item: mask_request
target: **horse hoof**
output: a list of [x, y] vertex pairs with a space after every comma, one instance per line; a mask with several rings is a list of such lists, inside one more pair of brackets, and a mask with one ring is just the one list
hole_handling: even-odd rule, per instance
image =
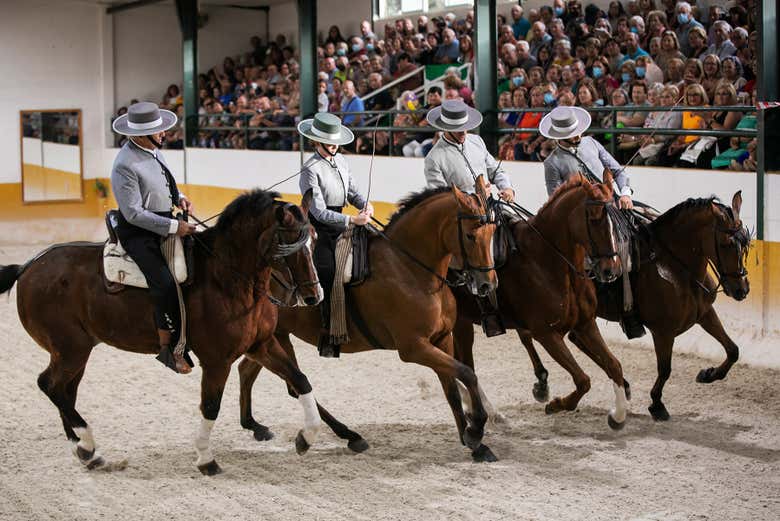
[[711, 367], [709, 368], [703, 369], [698, 373], [696, 378], [696, 382], [701, 383], [711, 383], [715, 381], [714, 375], [715, 369]]
[[536, 401], [542, 403], [546, 403], [549, 399], [549, 388], [546, 382], [536, 382], [533, 386], [533, 395]]
[[369, 449], [369, 445], [363, 438], [359, 438], [351, 441], [347, 444], [349, 449], [356, 453], [360, 453], [364, 452]]
[[485, 444], [480, 444], [472, 453], [472, 457], [474, 462], [481, 463], [483, 462], [490, 463], [498, 461], [498, 459], [492, 451]]
[[625, 421], [621, 422], [619, 422], [613, 418], [612, 414], [610, 413], [607, 418], [608, 424], [611, 429], [616, 431], [618, 430], [622, 430], [625, 425]]
[[269, 441], [273, 439], [274, 435], [272, 431], [267, 427], [263, 425], [258, 425], [253, 431], [253, 436], [255, 440], [260, 441]]
[[215, 460], [214, 460], [202, 465], [198, 465], [198, 468], [201, 473], [206, 476], [214, 476], [222, 473], [221, 467], [217, 464]]
[[298, 455], [302, 455], [306, 453], [309, 449], [310, 445], [303, 436], [303, 432], [299, 431], [298, 435], [296, 436], [295, 443], [296, 451]]
[[475, 451], [480, 447], [483, 434], [482, 432], [474, 432], [477, 430], [469, 426], [464, 432], [463, 441], [467, 447]]
[[657, 405], [652, 403], [648, 408], [648, 410], [655, 421], [667, 421], [671, 418], [666, 408], [662, 402]]
[[560, 412], [563, 408], [560, 399], [556, 398], [551, 401], [546, 405], [545, 409], [545, 413], [549, 415], [554, 414]]
[[624, 378], [624, 389], [626, 397], [626, 399], [630, 401], [631, 399], [631, 390], [629, 382]]

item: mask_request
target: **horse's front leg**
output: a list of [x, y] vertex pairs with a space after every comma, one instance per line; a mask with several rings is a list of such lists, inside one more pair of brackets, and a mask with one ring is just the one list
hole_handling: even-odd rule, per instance
[[[453, 358], [453, 342], [451, 333], [443, 336], [437, 347], [426, 339], [421, 339], [415, 342], [398, 342], [399, 348], [399, 355], [402, 361], [430, 367], [439, 377], [446, 398], [452, 410], [462, 442], [472, 450], [472, 456], [475, 461], [496, 461], [497, 459], [490, 449], [482, 443], [487, 414], [483, 405], [476, 375], [472, 369]], [[472, 406], [470, 418], [471, 423], [467, 426], [460, 399], [460, 394], [457, 389], [456, 380], [463, 384], [468, 391]]]
[[623, 377], [622, 366], [615, 356], [610, 352], [594, 320], [589, 320], [570, 331], [569, 338], [574, 344], [604, 370], [607, 375], [613, 382], [613, 387], [615, 395], [615, 407], [608, 413], [608, 425], [615, 430], [621, 429], [624, 425], [628, 413], [627, 384]]
[[303, 454], [315, 443], [321, 424], [316, 401], [310, 384], [307, 377], [301, 372], [297, 366], [287, 355], [280, 345], [275, 336], [271, 335], [268, 339], [254, 346], [247, 352], [246, 356], [259, 363], [284, 380], [292, 391], [297, 394], [299, 402], [304, 412], [304, 423], [295, 440], [296, 450], [299, 454]]
[[518, 329], [517, 333], [531, 360], [534, 369], [534, 373], [537, 379], [533, 386], [532, 394], [537, 401], [541, 403], [546, 403], [549, 399], [548, 373], [541, 360], [533, 344], [533, 338], [529, 330]]
[[201, 409], [202, 417], [200, 427], [195, 439], [195, 446], [198, 456], [196, 465], [202, 474], [211, 476], [223, 472], [216, 462], [210, 447], [210, 436], [221, 406], [221, 401], [226, 381], [230, 371], [230, 364], [222, 362], [215, 366], [203, 364], [203, 370], [201, 386]]
[[730, 369], [739, 358], [739, 348], [732, 340], [725, 331], [719, 318], [713, 307], [710, 307], [708, 311], [700, 318], [698, 322], [700, 326], [723, 346], [727, 354], [727, 358], [722, 364], [717, 367], [711, 367], [701, 370], [696, 377], [696, 381], [700, 383], [710, 383], [725, 378]]

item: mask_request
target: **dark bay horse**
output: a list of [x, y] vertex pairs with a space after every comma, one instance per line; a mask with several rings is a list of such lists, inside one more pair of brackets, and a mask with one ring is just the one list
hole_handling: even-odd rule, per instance
[[[349, 342], [341, 346], [342, 353], [355, 353], [379, 348], [397, 350], [401, 360], [427, 366], [436, 372], [453, 413], [461, 441], [470, 448], [475, 461], [495, 461], [495, 455], [481, 442], [487, 417], [479, 396], [477, 377], [473, 370], [453, 358], [452, 330], [456, 320], [456, 304], [452, 291], [444, 282], [450, 263], [476, 268], [477, 281], [471, 290], [483, 294], [497, 285], [494, 269], [491, 246], [495, 225], [489, 222], [483, 197], [463, 194], [455, 187], [425, 191], [411, 196], [402, 202], [385, 231], [391, 242], [373, 236], [369, 245], [370, 277], [360, 285], [349, 289], [348, 297], [361, 315], [363, 324], [357, 324], [353, 314], [348, 320]], [[321, 321], [315, 308], [281, 308], [276, 335], [283, 348], [293, 357], [294, 351], [290, 338], [291, 334], [316, 347]], [[251, 408], [251, 391], [262, 365], [246, 357], [239, 365], [241, 388], [241, 425], [254, 431], [257, 439], [264, 439], [269, 429], [253, 420]], [[365, 450], [367, 445], [358, 434], [350, 431], [320, 407], [322, 418], [342, 439], [348, 439], [353, 450]], [[462, 409], [456, 380], [463, 384], [470, 394], [474, 407], [468, 419]], [[410, 255], [432, 270], [430, 271], [412, 260]]]
[[[195, 441], [198, 468], [206, 475], [221, 472], [209, 447], [210, 434], [219, 411], [224, 387], [232, 363], [243, 355], [258, 361], [285, 380], [300, 395], [305, 414], [304, 426], [296, 441], [296, 447], [305, 447], [314, 442], [320, 423], [311, 387], [306, 377], [287, 356], [273, 336], [278, 312], [267, 296], [271, 265], [291, 271], [307, 304], [319, 303], [322, 293], [312, 261], [313, 230], [308, 222], [309, 196], [299, 207], [276, 200], [279, 194], [257, 190], [240, 196], [227, 206], [215, 227], [195, 235], [194, 285], [183, 288], [188, 320], [188, 342], [202, 365], [201, 402], [202, 421]], [[0, 268], [0, 293], [8, 291], [18, 280], [17, 303], [20, 320], [31, 337], [50, 354], [50, 364], [39, 376], [38, 385], [59, 410], [67, 438], [74, 443], [74, 453], [87, 468], [98, 468], [108, 464], [96, 451], [92, 430], [75, 408], [78, 387], [93, 347], [101, 342], [135, 353], [155, 354], [160, 350], [152, 312], [152, 301], [145, 289], [129, 288], [115, 294], [106, 292], [101, 269], [102, 245], [65, 244], [50, 248], [22, 266], [12, 265]]]
[[[710, 383], [724, 378], [739, 356], [739, 349], [725, 331], [713, 306], [720, 285], [725, 293], [739, 302], [749, 294], [749, 282], [745, 262], [750, 246], [750, 235], [740, 219], [742, 200], [741, 191], [732, 196], [731, 208], [722, 204], [715, 198], [689, 199], [675, 206], [657, 218], [638, 236], [640, 252], [644, 252], [638, 272], [632, 274], [635, 306], [642, 321], [651, 331], [655, 348], [658, 375], [651, 392], [652, 402], [648, 409], [655, 420], [666, 421], [670, 416], [662, 400], [663, 388], [671, 373], [671, 358], [675, 338], [697, 324], [718, 341], [726, 351], [727, 359], [718, 366], [702, 369], [696, 377], [697, 382]], [[614, 322], [620, 320], [620, 310], [608, 305], [605, 299], [599, 298], [598, 316]], [[530, 335], [520, 337], [533, 360], [535, 373], [546, 372], [536, 353]], [[713, 269], [717, 282], [708, 271], [709, 266]]]
[[[513, 220], [509, 226], [518, 250], [509, 255], [505, 264], [497, 268], [500, 284], [497, 292], [498, 308], [505, 326], [532, 335], [558, 363], [568, 371], [575, 383], [575, 390], [567, 396], [556, 398], [546, 405], [546, 413], [574, 410], [582, 397], [590, 388], [590, 379], [577, 363], [563, 340], [569, 331], [578, 338], [576, 345], [602, 368], [613, 382], [615, 393], [615, 405], [608, 415], [608, 423], [613, 429], [622, 428], [627, 414], [627, 399], [621, 365], [609, 350], [596, 325], [596, 294], [594, 285], [585, 274], [586, 257], [592, 262], [590, 271], [599, 279], [612, 280], [621, 274], [620, 260], [617, 254], [615, 232], [606, 207], [613, 205], [612, 180], [608, 173], [603, 184], [592, 184], [583, 177], [572, 177], [570, 181], [558, 188], [538, 214], [527, 221]], [[480, 312], [474, 297], [458, 289], [456, 293], [459, 317], [453, 331], [457, 358], [473, 368], [474, 323], [480, 323]], [[541, 401], [547, 401], [546, 370], [535, 388], [535, 396]], [[483, 396], [488, 412], [493, 412], [489, 401]]]

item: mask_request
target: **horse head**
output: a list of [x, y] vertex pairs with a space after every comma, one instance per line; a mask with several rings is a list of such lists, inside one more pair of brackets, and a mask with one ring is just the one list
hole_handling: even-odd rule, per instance
[[715, 218], [712, 248], [707, 256], [714, 262], [722, 283], [725, 294], [739, 301], [745, 299], [750, 289], [747, 271], [745, 267], [751, 240], [750, 234], [742, 222], [740, 216], [742, 201], [741, 191], [737, 191], [732, 198], [731, 208], [713, 201], [711, 205], [713, 214]]
[[610, 214], [615, 208], [614, 196], [612, 187], [613, 181], [611, 173], [607, 170], [604, 176], [604, 182], [599, 184], [593, 184], [583, 177], [579, 180], [584, 196], [569, 217], [569, 223], [574, 241], [585, 247], [591, 273], [601, 282], [612, 282], [622, 274], [622, 267], [618, 251], [618, 237], [614, 220]]
[[[282, 305], [294, 305], [299, 302], [309, 305], [316, 305], [323, 299], [323, 293], [313, 261], [314, 245], [317, 237], [314, 228], [309, 224], [308, 215], [313, 196], [310, 189], [304, 196], [300, 206], [275, 200], [275, 224], [266, 234], [273, 236], [265, 256], [272, 269], [271, 292], [275, 299]], [[261, 240], [269, 240], [267, 236]]]
[[466, 194], [453, 185], [452, 192], [457, 204], [457, 237], [449, 239], [458, 242], [448, 245], [449, 251], [453, 252], [454, 264], [460, 266], [468, 275], [468, 283], [470, 291], [475, 295], [486, 296], [498, 286], [498, 279], [494, 268], [493, 253], [493, 237], [496, 227], [495, 222], [491, 217], [485, 197], [487, 192], [484, 183], [480, 183], [481, 175], [477, 181], [478, 190], [482, 190], [482, 195], [472, 195]]

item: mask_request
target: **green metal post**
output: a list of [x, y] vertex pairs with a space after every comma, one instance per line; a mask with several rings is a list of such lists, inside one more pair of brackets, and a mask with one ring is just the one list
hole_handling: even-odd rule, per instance
[[192, 147], [196, 146], [198, 133], [198, 119], [199, 99], [197, 78], [198, 74], [197, 69], [198, 54], [197, 49], [197, 36], [198, 32], [197, 21], [198, 13], [197, 0], [176, 0], [176, 7], [182, 34], [183, 68], [183, 90], [185, 146]]
[[480, 132], [490, 153], [497, 153], [498, 130], [497, 105], [498, 96], [497, 89], [497, 48], [497, 21], [496, 0], [474, 0], [475, 20], [474, 44], [475, 50], [475, 69], [473, 73], [475, 77], [476, 106], [483, 114], [483, 121]]
[[[780, 99], [780, 94], [778, 84], [778, 69], [780, 65], [778, 58], [778, 25], [776, 0], [761, 0], [757, 18], [758, 40], [756, 45], [758, 70], [757, 97], [758, 101], [775, 101]], [[757, 238], [763, 241], [765, 233], [765, 169], [766, 133], [764, 111], [760, 110], [757, 116], [758, 143], [757, 150]]]
[[311, 117], [317, 109], [317, 0], [297, 0], [299, 32], [300, 64], [301, 118]]

